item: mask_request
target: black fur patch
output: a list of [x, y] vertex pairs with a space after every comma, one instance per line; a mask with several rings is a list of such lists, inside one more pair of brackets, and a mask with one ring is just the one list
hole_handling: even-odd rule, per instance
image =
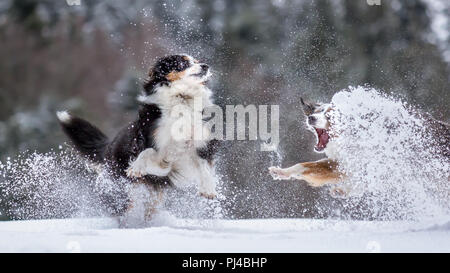
[[179, 72], [183, 71], [191, 66], [189, 59], [183, 55], [173, 55], [167, 56], [162, 58], [157, 61], [154, 67], [150, 70], [149, 74], [149, 78], [144, 85], [144, 89], [147, 95], [149, 95], [155, 92], [155, 87], [159, 85], [166, 84], [167, 86], [169, 82], [167, 78], [166, 78], [168, 74], [174, 71]]
[[[156, 148], [153, 136], [156, 129], [157, 121], [161, 116], [161, 112], [158, 106], [154, 104], [147, 104], [142, 106], [139, 111], [138, 119], [120, 131], [116, 137], [108, 147], [105, 156], [106, 161], [112, 172], [117, 177], [126, 177], [126, 170], [129, 166], [130, 162], [136, 159], [141, 152], [148, 148]], [[150, 184], [156, 186], [171, 185], [170, 181], [166, 176], [165, 178], [154, 176], [145, 176], [143, 179]]]
[[104, 156], [106, 148], [109, 143], [108, 138], [96, 127], [92, 125], [88, 122], [82, 119], [75, 117], [71, 117], [70, 122], [61, 122], [60, 124], [62, 128], [65, 133], [71, 140], [78, 151], [83, 155], [94, 162], [99, 163], [104, 162]]
[[218, 151], [220, 147], [220, 141], [213, 139], [207, 143], [206, 147], [205, 147], [201, 149], [197, 149], [197, 153], [199, 157], [206, 160], [211, 164], [214, 158], [214, 156]]

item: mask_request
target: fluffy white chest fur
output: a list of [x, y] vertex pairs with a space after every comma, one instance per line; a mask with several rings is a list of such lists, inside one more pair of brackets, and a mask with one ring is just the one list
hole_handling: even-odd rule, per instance
[[198, 184], [200, 193], [209, 196], [216, 196], [215, 190], [216, 180], [213, 168], [208, 162], [197, 155], [197, 149], [205, 147], [209, 136], [209, 130], [203, 125], [202, 114], [203, 108], [212, 105], [211, 92], [205, 85], [184, 81], [174, 83], [170, 86], [159, 87], [155, 94], [139, 98], [140, 102], [157, 104], [161, 109], [162, 114], [153, 136], [155, 143], [156, 149], [147, 149], [142, 152], [135, 161], [131, 163], [128, 171], [131, 176], [150, 174], [160, 176], [168, 176], [176, 187], [185, 186], [193, 183]]
[[157, 104], [161, 106], [162, 115], [159, 121], [155, 135], [156, 145], [159, 150], [176, 150], [180, 148], [185, 151], [188, 148], [200, 148], [205, 146], [209, 136], [209, 132], [203, 124], [202, 117], [202, 112], [204, 108], [212, 105], [211, 98], [211, 91], [205, 86], [197, 84], [173, 84], [170, 88], [165, 86], [160, 88], [161, 95], [154, 97]]

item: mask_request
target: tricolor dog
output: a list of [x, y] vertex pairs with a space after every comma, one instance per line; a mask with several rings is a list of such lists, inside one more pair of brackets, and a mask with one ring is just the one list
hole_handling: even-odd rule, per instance
[[[138, 100], [141, 105], [136, 120], [125, 127], [111, 140], [98, 129], [86, 121], [64, 111], [56, 113], [64, 131], [71, 140], [77, 150], [91, 162], [103, 166], [114, 179], [126, 178], [129, 182], [138, 185], [145, 185], [150, 191], [155, 190], [159, 191], [166, 186], [183, 186], [193, 183], [197, 184], [200, 195], [211, 199], [216, 197], [216, 177], [214, 169], [214, 155], [217, 149], [217, 141], [208, 139], [208, 130], [204, 128], [201, 116], [204, 108], [212, 105], [212, 92], [206, 85], [207, 81], [211, 74], [208, 65], [200, 62], [188, 55], [171, 55], [158, 60], [149, 73], [149, 78], [144, 85], [144, 90]], [[131, 208], [135, 206], [132, 194], [128, 193], [128, 203], [113, 209], [115, 213], [122, 214]], [[199, 120], [201, 124], [195, 124], [195, 120]]]

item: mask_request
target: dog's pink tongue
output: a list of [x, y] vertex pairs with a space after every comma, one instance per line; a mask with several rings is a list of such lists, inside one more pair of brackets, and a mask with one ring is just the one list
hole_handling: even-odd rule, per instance
[[319, 138], [320, 138], [320, 139], [319, 143], [323, 145], [324, 146], [328, 143], [329, 137], [326, 131], [324, 130], [322, 134], [321, 134]]
[[329, 140], [329, 136], [325, 129], [316, 129], [318, 136], [318, 142], [316, 146], [317, 150], [323, 150], [326, 146]]

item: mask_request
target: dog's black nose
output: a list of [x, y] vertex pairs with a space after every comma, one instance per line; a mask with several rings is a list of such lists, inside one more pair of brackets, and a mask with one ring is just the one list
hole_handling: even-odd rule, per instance
[[210, 67], [206, 64], [202, 64], [201, 67], [203, 71], [207, 71], [209, 68]]
[[308, 123], [312, 125], [314, 122], [315, 124], [316, 118], [317, 117], [312, 116], [308, 116]]

